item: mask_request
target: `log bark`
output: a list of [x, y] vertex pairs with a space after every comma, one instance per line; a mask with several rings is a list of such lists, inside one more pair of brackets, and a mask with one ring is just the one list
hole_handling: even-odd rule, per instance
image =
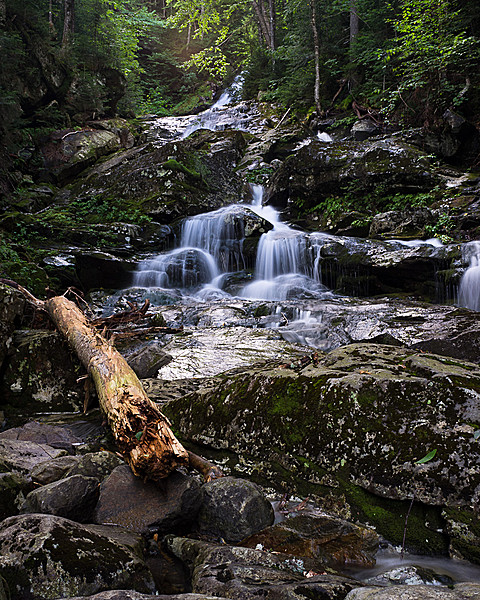
[[179, 465], [189, 466], [189, 454], [176, 438], [170, 428], [170, 423], [146, 394], [140, 381], [121, 355], [113, 348], [107, 340], [90, 325], [86, 318], [73, 302], [60, 295], [45, 301], [45, 308], [59, 330], [63, 333], [94, 381], [101, 407], [105, 414], [120, 451], [136, 475], [145, 479], [159, 480], [165, 477]]

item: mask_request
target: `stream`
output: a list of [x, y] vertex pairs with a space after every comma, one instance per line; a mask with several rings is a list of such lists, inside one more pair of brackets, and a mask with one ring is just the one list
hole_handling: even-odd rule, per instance
[[[408, 321], [435, 319], [435, 309], [418, 306], [394, 308], [387, 300], [366, 301], [335, 293], [329, 286], [331, 278], [323, 263], [326, 248], [339, 246], [354, 254], [368, 247], [372, 253], [384, 256], [406, 256], [421, 249], [429, 257], [441, 256], [447, 249], [439, 239], [377, 241], [317, 232], [309, 233], [293, 227], [284, 221], [280, 212], [269, 205], [262, 185], [252, 184], [247, 201], [184, 219], [174, 249], [146, 257], [138, 263], [130, 289], [120, 291], [109, 299], [105, 312], [110, 312], [123, 296], [138, 299], [148, 297], [162, 312], [169, 325], [194, 325], [187, 340], [167, 349], [174, 361], [159, 371], [159, 378], [166, 380], [214, 375], [251, 362], [252, 357], [268, 358], [284, 356], [285, 346], [275, 347], [279, 336], [290, 344], [328, 350], [358, 339], [375, 339], [393, 330], [381, 326], [378, 316], [381, 311], [393, 313], [405, 342], [418, 344], [423, 338], [417, 331], [409, 330]], [[211, 108], [197, 116], [158, 118], [149, 123], [148, 139], [158, 145], [174, 140], [182, 140], [201, 128], [217, 131], [231, 128], [256, 133], [262, 126], [262, 117], [242, 103], [231, 104], [241, 85], [241, 79], [236, 79], [232, 90], [225, 92]], [[357, 577], [370, 580], [385, 572], [411, 565], [433, 571], [432, 585], [455, 581], [480, 581], [480, 568], [455, 560], [408, 556], [403, 561], [397, 551], [380, 552], [376, 569], [353, 573]], [[461, 280], [456, 300], [459, 306], [480, 311], [480, 242], [471, 242], [462, 246], [464, 261], [468, 266]], [[270, 332], [263, 342], [270, 345], [270, 354], [263, 356], [261, 344], [257, 349], [245, 332], [257, 328]], [[255, 228], [259, 236], [254, 258], [245, 250], [245, 241]], [[336, 143], [328, 134], [320, 131], [313, 135], [322, 144]], [[416, 578], [405, 575], [406, 583], [417, 583]], [[198, 349], [209, 354], [203, 363]], [[231, 358], [236, 352], [243, 356], [237, 360]], [[341, 331], [335, 322], [342, 319]], [[202, 333], [216, 327], [215, 333]], [[182, 366], [175, 369], [175, 358]], [[356, 316], [362, 310], [362, 320]]]

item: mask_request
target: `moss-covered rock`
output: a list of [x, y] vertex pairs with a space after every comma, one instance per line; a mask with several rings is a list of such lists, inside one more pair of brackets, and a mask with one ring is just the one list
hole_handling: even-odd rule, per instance
[[246, 141], [240, 132], [230, 131], [220, 132], [198, 131], [187, 139], [167, 143], [160, 147], [148, 144], [140, 148], [135, 148], [106, 162], [92, 170], [83, 181], [75, 186], [73, 192], [77, 198], [92, 196], [104, 198], [109, 197], [134, 203], [136, 208], [159, 222], [169, 224], [175, 219], [215, 209], [240, 200], [243, 194], [243, 181], [233, 172]]
[[117, 589], [132, 589], [146, 593], [153, 593], [154, 585], [151, 573], [141, 558], [142, 544], [140, 537], [108, 527], [83, 526], [61, 517], [35, 514], [10, 517], [0, 524], [0, 574], [12, 596], [21, 600], [48, 600], [79, 595], [90, 595], [102, 590]]
[[[302, 457], [319, 470], [316, 480], [331, 481], [344, 492], [353, 484], [387, 499], [402, 500], [412, 498], [431, 506], [461, 506], [470, 511], [478, 501], [480, 464], [474, 432], [480, 425], [478, 402], [480, 395], [480, 372], [477, 365], [395, 347], [370, 344], [354, 344], [336, 350], [307, 367], [296, 369], [279, 367], [251, 370], [243, 374], [219, 377], [208, 387], [168, 404], [166, 411], [173, 417], [183, 436], [196, 442], [264, 458], [272, 455], [272, 448], [277, 455]], [[383, 512], [379, 508], [368, 515], [368, 521], [381, 526]], [[433, 449], [437, 452], [433, 459], [420, 465], [416, 462]], [[442, 529], [442, 520], [437, 516], [438, 527]]]
[[53, 412], [78, 410], [83, 406], [84, 392], [82, 384], [76, 381], [83, 370], [81, 364], [71, 352], [65, 340], [56, 332], [37, 330], [16, 332], [14, 344], [15, 349], [10, 358], [3, 379], [0, 383], [0, 390], [5, 406], [5, 411], [8, 416], [19, 415], [30, 415], [40, 412]]

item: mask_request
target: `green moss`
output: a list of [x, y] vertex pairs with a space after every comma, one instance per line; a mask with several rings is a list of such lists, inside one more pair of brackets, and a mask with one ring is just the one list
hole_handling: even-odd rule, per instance
[[187, 167], [180, 162], [172, 158], [162, 164], [163, 168], [174, 171], [181, 172], [195, 179], [202, 179], [201, 174]]

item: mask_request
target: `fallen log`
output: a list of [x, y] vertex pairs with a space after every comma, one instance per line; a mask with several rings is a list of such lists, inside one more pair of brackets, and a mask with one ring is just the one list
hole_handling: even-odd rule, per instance
[[163, 478], [179, 465], [189, 466], [188, 453], [178, 441], [171, 430], [169, 421], [148, 397], [136, 375], [123, 358], [100, 333], [89, 324], [86, 318], [73, 302], [61, 296], [45, 300], [45, 308], [57, 327], [65, 336], [92, 378], [98, 395], [100, 404], [117, 443], [119, 451], [125, 458], [135, 474], [141, 477], [157, 480]]
[[119, 450], [136, 475], [145, 479], [158, 480], [165, 477], [178, 466], [189, 466], [203, 474], [205, 479], [209, 480], [223, 475], [219, 469], [204, 459], [186, 450], [177, 439], [170, 428], [170, 423], [154, 402], [149, 399], [138, 377], [120, 354], [95, 328], [81, 311], [74, 303], [62, 296], [57, 296], [44, 301], [39, 300], [12, 280], [0, 279], [0, 282], [19, 289], [37, 310], [46, 311], [57, 328], [65, 337], [87, 370], [95, 385], [101, 408], [113, 433]]

